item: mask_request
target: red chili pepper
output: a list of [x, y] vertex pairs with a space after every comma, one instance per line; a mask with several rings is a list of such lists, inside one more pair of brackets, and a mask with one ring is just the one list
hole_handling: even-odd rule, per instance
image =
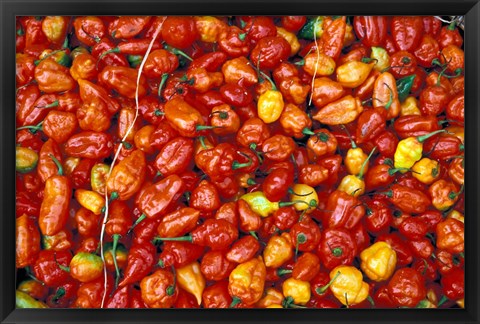
[[349, 231], [343, 228], [329, 228], [322, 232], [322, 237], [318, 246], [317, 254], [325, 267], [329, 270], [331, 270], [337, 266], [342, 265], [348, 265], [352, 263], [357, 253], [357, 248], [356, 243], [353, 239]]
[[121, 288], [125, 286], [139, 281], [143, 279], [146, 275], [150, 273], [153, 268], [155, 264], [156, 256], [156, 248], [152, 243], [148, 242], [144, 242], [141, 244], [135, 244], [130, 248], [128, 256], [127, 266], [125, 270], [123, 280], [119, 283], [118, 287]]
[[382, 47], [384, 43], [387, 34], [388, 20], [386, 16], [356, 16], [353, 21], [353, 25], [355, 32], [364, 45], [370, 47], [374, 46], [378, 46]]
[[324, 228], [337, 228], [342, 227], [349, 229], [355, 227], [365, 214], [365, 208], [357, 198], [342, 191], [336, 190], [330, 194], [324, 214], [323, 221]]
[[426, 297], [426, 289], [424, 281], [420, 274], [412, 268], [403, 268], [396, 271], [388, 284], [388, 292], [393, 302], [398, 306], [415, 307], [422, 300]]
[[175, 241], [165, 241], [163, 247], [162, 252], [159, 257], [159, 266], [163, 268], [167, 268], [173, 265], [176, 268], [180, 268], [189, 264], [200, 258], [205, 252], [205, 247], [196, 245], [189, 242]]

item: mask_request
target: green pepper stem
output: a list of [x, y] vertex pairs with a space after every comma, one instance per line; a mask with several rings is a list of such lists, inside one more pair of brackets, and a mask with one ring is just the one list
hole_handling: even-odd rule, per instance
[[100, 56], [99, 56], [97, 61], [98, 61], [102, 60], [105, 56], [111, 53], [120, 53], [121, 51], [119, 47], [115, 47], [113, 48], [103, 52]]
[[337, 272], [333, 278], [324, 286], [323, 287], [319, 287], [315, 289], [316, 293], [320, 295], [325, 293], [328, 288], [329, 288], [338, 277], [341, 273], [342, 272], [338, 271]]
[[351, 143], [352, 150], [353, 149], [357, 148], [357, 146], [353, 139], [352, 139], [351, 135], [346, 127], [342, 124], [341, 126], [344, 131], [345, 131], [348, 136]]
[[216, 112], [212, 112], [209, 117], [211, 117], [215, 114], [218, 114], [219, 118], [224, 120], [227, 119], [228, 119], [228, 113], [224, 111], [214, 111]]
[[277, 271], [276, 272], [278, 276], [281, 276], [292, 273], [293, 271], [294, 270], [286, 269], [277, 269]]
[[64, 52], [65, 50], [66, 49], [63, 49], [59, 50], [55, 50], [51, 52], [45, 56], [41, 59], [37, 60], [34, 61], [34, 65], [36, 66], [46, 59], [60, 52]]
[[120, 278], [120, 272], [116, 258], [116, 251], [118, 243], [118, 242], [121, 237], [119, 234], [113, 234], [112, 237], [113, 238], [112, 255], [115, 268], [116, 275], [115, 282], [115, 287], [118, 287], [118, 282]]
[[375, 303], [373, 299], [369, 294], [367, 297], [367, 299], [374, 308], [375, 304]]
[[306, 135], [310, 135], [311, 136], [316, 134], [308, 128], [306, 127], [302, 130], [302, 134]]
[[209, 126], [201, 125], [197, 125], [196, 128], [197, 131], [207, 130], [219, 128], [225, 128], [222, 126]]
[[249, 231], [250, 235], [253, 236], [258, 242], [259, 239], [255, 231], [251, 230], [253, 231]]
[[374, 147], [370, 153], [367, 158], [362, 164], [360, 171], [357, 177], [360, 179], [363, 179], [365, 167], [367, 164], [369, 160], [375, 151], [376, 149], [376, 147]]
[[387, 110], [388, 110], [393, 102], [393, 91], [388, 84], [384, 83], [384, 85], [388, 88], [390, 97], [389, 96], [389, 101], [386, 103], [385, 108]]
[[447, 30], [452, 31], [454, 30], [456, 26], [456, 22], [454, 21], [452, 21], [447, 28]]
[[294, 205], [298, 203], [302, 203], [306, 204], [310, 207], [317, 207], [317, 202], [315, 199], [311, 199], [310, 202], [307, 203], [307, 202], [300, 200], [295, 200], [288, 202], [280, 202], [278, 203], [279, 207], [285, 207]]
[[57, 303], [58, 300], [65, 295], [65, 288], [63, 287], [59, 287], [56, 292], [54, 296], [52, 297], [52, 301], [56, 303]]
[[300, 66], [304, 66], [305, 64], [305, 60], [303, 57], [301, 60], [294, 63], [294, 65]]
[[169, 237], [163, 238], [165, 237], [155, 237], [154, 240], [155, 242], [162, 241], [183, 241], [192, 242], [193, 240], [192, 236], [190, 235], [186, 235], [188, 236], [179, 237], [167, 238]]
[[190, 61], [193, 61], [193, 59], [188, 55], [184, 52], [171, 46], [167, 45], [165, 45], [164, 48], [165, 49], [171, 52], [176, 55], [180, 55], [184, 57]]
[[35, 108], [46, 109], [57, 107], [59, 106], [59, 100], [56, 100], [51, 103], [47, 105], [43, 106], [35, 106]]
[[233, 308], [234, 307], [241, 302], [241, 299], [239, 297], [233, 296], [232, 301], [232, 302], [229, 307], [229, 308]]
[[38, 124], [34, 126], [30, 125], [20, 127], [16, 129], [17, 131], [20, 130], [25, 129], [29, 129], [32, 134], [35, 134], [37, 131], [42, 130], [43, 121]]
[[299, 194], [295, 192], [292, 188], [290, 188], [288, 189], [288, 193], [289, 193], [296, 196], [308, 196], [312, 194], [313, 192], [314, 191], [304, 194]]
[[147, 217], [146, 214], [142, 213], [140, 216], [130, 228], [127, 233], [127, 234], [129, 233], [140, 223]]
[[448, 298], [444, 295], [443, 295], [437, 305], [437, 307], [439, 307], [444, 304], [444, 303], [448, 301]]
[[440, 133], [444, 133], [447, 131], [443, 129], [442, 130], [438, 130], [422, 136], [418, 136], [417, 139], [417, 141], [421, 143], [433, 136]]
[[53, 160], [56, 165], [58, 169], [58, 175], [63, 176], [63, 168], [61, 164], [58, 160], [53, 154], [49, 154], [49, 157]]
[[240, 33], [242, 34], [238, 34], [238, 38], [242, 41], [244, 41], [246, 37], [246, 33]]
[[258, 183], [252, 178], [248, 178], [246, 182], [248, 186], [252, 186]]
[[401, 167], [399, 168], [391, 168], [388, 170], [388, 174], [391, 176], [393, 176], [396, 172], [401, 171], [412, 171], [408, 168], [405, 168]]
[[241, 152], [236, 152], [246, 157], [249, 161], [244, 163], [239, 163], [239, 162], [235, 160], [233, 161], [231, 169], [234, 170], [251, 166], [253, 162], [251, 158], [247, 155]]
[[271, 78], [266, 74], [262, 71], [259, 72], [263, 75], [261, 76], [263, 76], [271, 83], [272, 87], [273, 90], [276, 91], [277, 91], [277, 88], [275, 84]]
[[157, 93], [158, 97], [161, 97], [161, 92], [165, 84], [167, 79], [168, 79], [169, 74], [167, 73], [163, 73], [161, 79], [161, 81], [159, 85], [158, 91]]

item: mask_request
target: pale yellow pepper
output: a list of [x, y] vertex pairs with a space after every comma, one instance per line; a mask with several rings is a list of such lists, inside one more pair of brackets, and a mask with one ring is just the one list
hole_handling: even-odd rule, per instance
[[384, 242], [377, 242], [372, 245], [361, 252], [360, 256], [361, 262], [361, 268], [366, 275], [372, 280], [378, 282], [386, 280], [392, 275], [395, 269], [397, 261], [396, 253], [393, 249], [388, 243]]
[[336, 77], [337, 81], [344, 87], [349, 88], [355, 88], [361, 85], [367, 78], [373, 68], [375, 63], [365, 63], [358, 61], [350, 61], [337, 67], [336, 72]]
[[296, 35], [295, 34], [290, 32], [283, 28], [278, 26], [276, 27], [277, 31], [277, 35], [282, 37], [283, 38], [290, 44], [291, 50], [290, 56], [294, 55], [299, 51], [301, 46]]
[[202, 301], [202, 295], [206, 285], [205, 278], [200, 270], [200, 264], [196, 261], [176, 270], [176, 277], [178, 283], [181, 288], [195, 296], [197, 301], [198, 305], [200, 305]]
[[275, 306], [272, 308], [278, 308], [274, 305], [280, 305], [281, 307], [281, 304], [284, 298], [283, 294], [281, 292], [274, 288], [267, 288], [265, 292], [265, 296], [260, 299], [255, 305], [258, 308], [268, 308], [271, 306]]
[[311, 76], [317, 76], [315, 77], [323, 76], [327, 76], [332, 75], [335, 71], [336, 64], [334, 59], [329, 56], [325, 54], [313, 52], [306, 55], [303, 60], [303, 70]]
[[464, 223], [464, 215], [458, 211], [456, 210], [452, 210], [447, 216], [446, 218], [453, 218], [463, 223]]
[[427, 158], [423, 158], [414, 164], [412, 168], [412, 176], [421, 182], [425, 184], [430, 184], [439, 178], [440, 174], [440, 164], [435, 160]]
[[289, 233], [283, 233], [280, 235], [275, 235], [270, 238], [264, 250], [263, 255], [264, 261], [266, 266], [272, 268], [277, 268], [293, 257], [293, 247], [290, 235]]
[[370, 153], [363, 161], [360, 168], [358, 175], [351, 174], [344, 177], [341, 181], [337, 189], [337, 190], [345, 192], [352, 196], [357, 197], [361, 195], [365, 192], [365, 181], [362, 179], [365, 173], [368, 166], [368, 162], [373, 153], [375, 152], [376, 148], [374, 148]]
[[422, 136], [416, 137], [408, 137], [400, 141], [397, 146], [394, 156], [394, 168], [405, 168], [399, 171], [403, 173], [407, 172], [406, 169], [410, 169], [414, 164], [422, 158], [423, 150], [423, 142], [427, 139], [436, 134], [441, 133], [446, 131], [444, 130], [438, 130], [431, 133]]
[[371, 53], [370, 58], [374, 59], [375, 60], [375, 64], [373, 68], [378, 71], [381, 72], [386, 69], [390, 67], [390, 63], [391, 63], [390, 57], [388, 53], [384, 48], [380, 47], [372, 47], [371, 49]]
[[94, 191], [82, 189], [77, 189], [75, 192], [75, 197], [79, 204], [83, 207], [91, 211], [96, 215], [100, 215], [105, 205], [105, 200], [104, 196], [103, 196], [98, 193]]
[[421, 115], [421, 112], [418, 106], [418, 102], [416, 98], [412, 96], [408, 96], [402, 104], [401, 102], [400, 111], [400, 116], [413, 115]]
[[224, 22], [217, 18], [212, 16], [195, 16], [194, 19], [196, 28], [200, 36], [200, 40], [207, 43], [214, 43], [218, 41], [221, 35], [228, 31], [228, 25]]
[[110, 170], [110, 166], [104, 163], [97, 163], [92, 167], [91, 172], [91, 186], [92, 190], [100, 194], [100, 195], [104, 195], [105, 193], [106, 183], [106, 179], [108, 174]]
[[283, 293], [286, 299], [291, 301], [296, 305], [304, 305], [310, 300], [311, 296], [311, 290], [310, 283], [306, 281], [303, 281], [292, 278], [288, 278], [288, 279], [284, 281], [282, 285]]
[[297, 211], [304, 211], [307, 213], [312, 212], [318, 205], [319, 199], [316, 190], [312, 187], [308, 185], [304, 184], [295, 184], [292, 188], [292, 192], [290, 196], [291, 203], [295, 202], [294, 207]]
[[262, 73], [262, 75], [270, 81], [272, 89], [267, 90], [259, 96], [257, 103], [257, 110], [258, 116], [263, 122], [267, 124], [272, 123], [279, 119], [283, 111], [284, 107], [284, 102], [282, 94], [277, 89], [274, 83], [266, 74]]
[[245, 200], [249, 205], [252, 210], [259, 215], [263, 217], [267, 217], [274, 212], [280, 208], [278, 202], [272, 202], [268, 200], [263, 192], [259, 191], [254, 191], [241, 196], [240, 199]]
[[333, 269], [330, 273], [330, 279], [336, 278], [330, 285], [330, 289], [335, 297], [344, 305], [348, 306], [358, 304], [367, 299], [369, 292], [369, 285], [363, 281], [362, 273], [356, 268], [352, 266], [341, 265]]

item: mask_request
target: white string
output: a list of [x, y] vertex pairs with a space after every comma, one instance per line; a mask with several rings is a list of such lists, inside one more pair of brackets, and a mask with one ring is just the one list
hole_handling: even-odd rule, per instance
[[318, 64], [320, 59], [320, 55], [319, 51], [318, 46], [316, 35], [316, 30], [319, 17], [317, 16], [316, 20], [314, 24], [313, 34], [314, 38], [315, 46], [316, 48], [317, 58], [315, 66], [314, 74], [312, 78], [311, 85], [311, 92], [309, 100], [309, 107], [311, 104], [313, 95], [314, 83], [317, 72]]
[[155, 32], [144, 57], [140, 65], [137, 76], [135, 98], [136, 107], [135, 116], [133, 120], [123, 138], [115, 154], [114, 158], [111, 163], [109, 171], [106, 177], [105, 186], [105, 215], [103, 219], [101, 231], [100, 236], [100, 242], [101, 258], [103, 262], [104, 272], [104, 291], [102, 299], [101, 308], [104, 308], [105, 299], [107, 294], [107, 270], [104, 257], [103, 248], [103, 240], [106, 224], [108, 220], [108, 208], [109, 202], [106, 184], [107, 183], [120, 152], [123, 144], [130, 133], [138, 117], [139, 105], [139, 99], [138, 97], [140, 80], [144, 65], [149, 54], [157, 37], [160, 32], [166, 18], [165, 16]]

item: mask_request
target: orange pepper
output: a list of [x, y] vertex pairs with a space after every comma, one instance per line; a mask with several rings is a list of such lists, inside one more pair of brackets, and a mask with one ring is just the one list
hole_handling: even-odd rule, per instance
[[230, 273], [228, 286], [229, 292], [233, 299], [231, 307], [241, 302], [246, 305], [252, 305], [259, 301], [263, 294], [266, 275], [266, 267], [261, 257], [255, 258], [240, 264]]
[[330, 125], [336, 125], [347, 124], [355, 120], [360, 114], [363, 110], [362, 103], [358, 97], [352, 97], [351, 95], [347, 95], [342, 98], [327, 105], [320, 109], [312, 118], [318, 121], [323, 124]]

